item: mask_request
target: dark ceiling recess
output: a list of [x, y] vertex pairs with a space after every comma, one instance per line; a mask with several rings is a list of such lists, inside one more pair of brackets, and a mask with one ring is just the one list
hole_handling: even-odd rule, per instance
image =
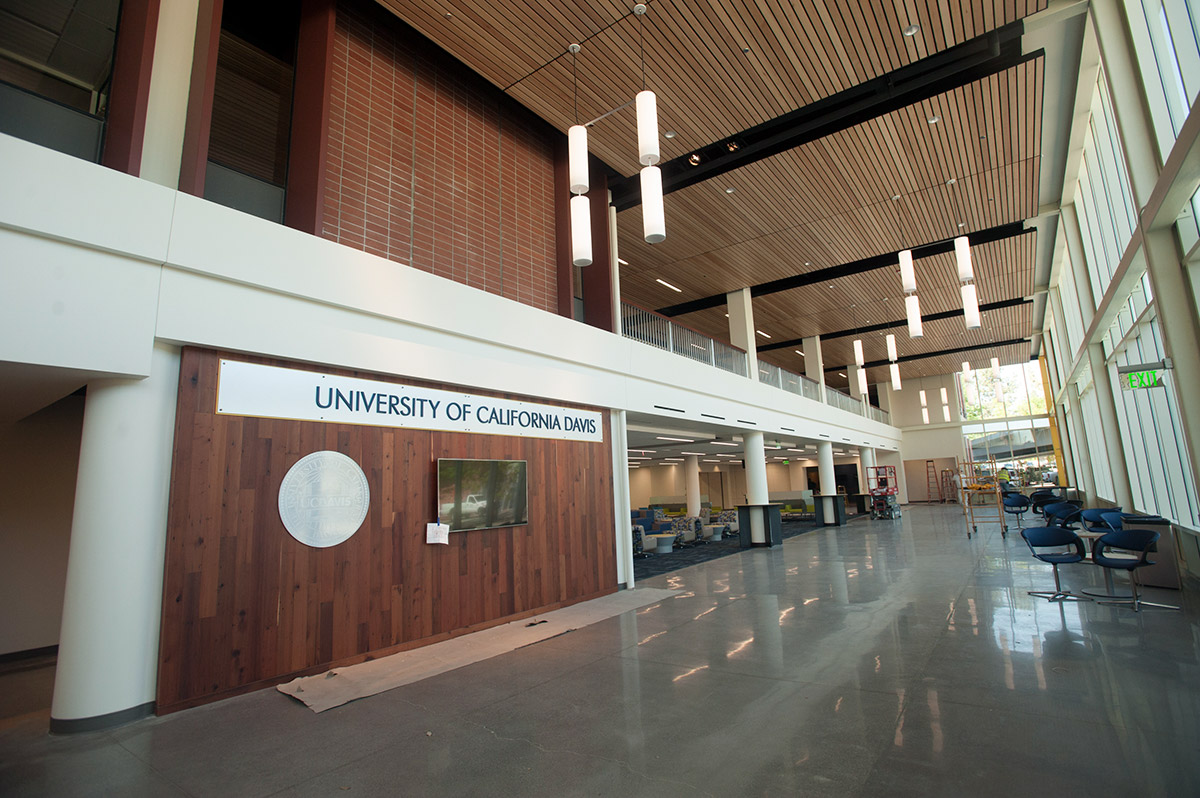
[[[898, 266], [898, 251], [874, 256], [849, 263], [816, 270], [756, 285], [751, 287], [751, 297], [759, 297], [870, 271]], [[971, 233], [968, 237], [972, 246], [995, 242], [1022, 235], [1036, 233], [1036, 228], [1025, 229], [1024, 222], [1014, 222]], [[726, 305], [726, 294], [718, 294], [658, 309], [656, 313], [670, 317]], [[913, 256], [916, 260], [954, 251], [953, 239], [912, 247]]]
[[[696, 184], [951, 90], [1039, 57], [1043, 52], [1022, 53], [1023, 22], [1018, 21], [992, 31], [763, 123], [661, 164], [664, 194]], [[640, 178], [636, 174], [630, 177], [620, 176], [609, 180], [613, 203], [618, 212], [640, 205]], [[731, 148], [727, 145], [732, 139], [739, 145]]]
[[[1030, 342], [1030, 338], [1016, 338], [1007, 340], [967, 346], [911, 355], [901, 356], [896, 362], [903, 363], [942, 356], [981, 350], [1000, 348], [1005, 346], [1022, 344]], [[889, 365], [891, 361], [885, 360], [867, 361], [862, 368], [876, 368]], [[846, 366], [832, 366], [825, 369], [825, 373], [838, 372], [844, 370]]]
[[[822, 341], [857, 335], [863, 335], [888, 329], [904, 327], [907, 323], [906, 318], [900, 320], [885, 322], [832, 332], [819, 334]], [[1033, 299], [1018, 297], [980, 305], [981, 313], [1033, 303]], [[763, 352], [803, 345], [803, 337], [756, 346], [756, 351]], [[963, 316], [965, 312], [960, 308], [947, 311], [922, 315], [923, 324], [941, 320]]]

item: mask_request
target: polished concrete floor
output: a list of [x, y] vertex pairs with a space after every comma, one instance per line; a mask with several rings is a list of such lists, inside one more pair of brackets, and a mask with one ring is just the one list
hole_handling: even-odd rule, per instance
[[[1019, 536], [1003, 540], [994, 526], [969, 541], [956, 507], [907, 507], [902, 521], [866, 523], [794, 537], [777, 549], [747, 551], [649, 580], [646, 584], [682, 590], [677, 597], [514, 652], [317, 715], [273, 689], [103, 733], [48, 737], [44, 711], [0, 725], [0, 795], [363, 795], [740, 796], [750, 795], [975, 796], [1200, 796], [1200, 602], [1195, 592], [1151, 591], [1153, 598], [1184, 600], [1184, 612], [1048, 603], [1024, 593], [1053, 584], [1049, 567], [1031, 559]], [[1067, 566], [1068, 586], [1101, 585], [1092, 565]]]

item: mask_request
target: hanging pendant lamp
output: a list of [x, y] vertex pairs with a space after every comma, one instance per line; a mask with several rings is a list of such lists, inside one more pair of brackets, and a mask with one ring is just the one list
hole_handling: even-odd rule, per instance
[[572, 71], [573, 75], [576, 124], [568, 128], [568, 180], [572, 197], [569, 203], [572, 259], [573, 266], [586, 267], [592, 264], [592, 250], [590, 204], [585, 195], [589, 190], [587, 128], [578, 123], [578, 86], [576, 64], [576, 57], [581, 48], [579, 44], [573, 43], [567, 47], [572, 56]]
[[902, 389], [899, 368], [897, 363], [894, 362], [889, 365], [891, 381], [893, 390], [898, 391]]

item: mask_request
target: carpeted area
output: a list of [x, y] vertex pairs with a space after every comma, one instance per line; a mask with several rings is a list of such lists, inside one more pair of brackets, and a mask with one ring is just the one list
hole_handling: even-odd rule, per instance
[[[733, 554], [742, 550], [738, 536], [734, 535], [724, 539], [676, 549], [669, 554], [652, 554], [634, 560], [634, 572], [635, 582], [651, 577]], [[813, 521], [796, 521], [781, 523], [782, 538], [786, 539], [822, 528]], [[848, 518], [849, 524], [868, 519], [869, 515], [855, 515]]]

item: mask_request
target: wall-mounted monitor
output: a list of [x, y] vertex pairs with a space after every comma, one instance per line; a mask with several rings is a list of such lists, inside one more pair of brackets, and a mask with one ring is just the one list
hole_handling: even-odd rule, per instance
[[438, 458], [438, 515], [441, 523], [449, 524], [451, 532], [528, 524], [526, 472], [528, 466], [524, 460], [479, 460]]

